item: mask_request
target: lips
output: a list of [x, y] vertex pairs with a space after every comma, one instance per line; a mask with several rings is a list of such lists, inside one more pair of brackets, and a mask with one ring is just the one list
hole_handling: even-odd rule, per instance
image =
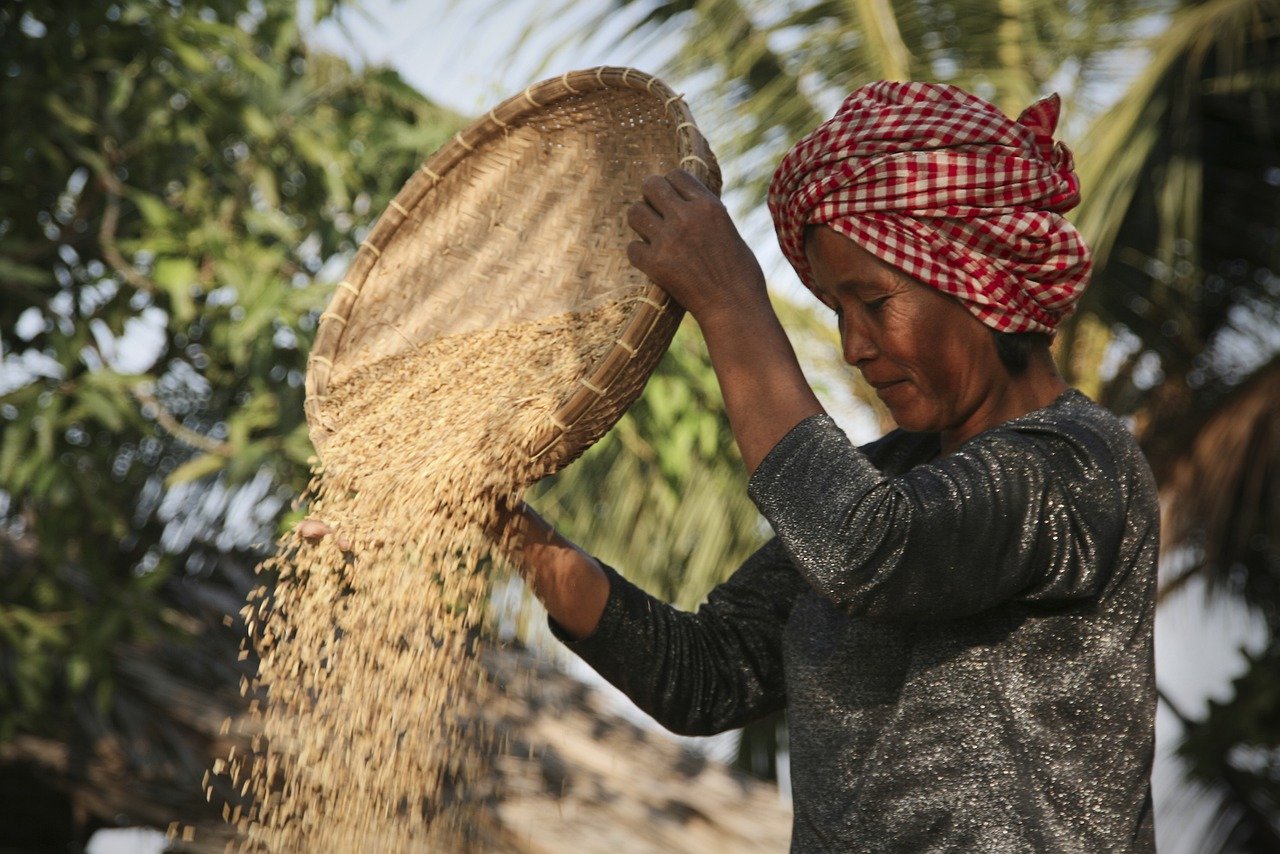
[[878, 391], [898, 384], [906, 381], [901, 379], [891, 380], [884, 380], [867, 378], [867, 382]]

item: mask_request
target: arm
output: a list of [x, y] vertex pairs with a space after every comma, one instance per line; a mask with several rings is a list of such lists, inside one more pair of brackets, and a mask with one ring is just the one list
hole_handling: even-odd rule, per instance
[[794, 597], [804, 586], [775, 542], [755, 553], [729, 581], [716, 588], [696, 614], [682, 612], [651, 597], [553, 531], [547, 524], [526, 508], [509, 521], [508, 532], [532, 537], [507, 542], [533, 589], [547, 607], [553, 632], [573, 651], [668, 729], [683, 734], [709, 734], [740, 726], [782, 706], [785, 699], [781, 659], [782, 632]]
[[663, 176], [653, 176], [642, 184], [646, 201], [631, 207], [627, 219], [642, 239], [629, 246], [629, 259], [690, 312], [700, 325], [723, 396], [730, 424], [748, 471], [752, 472], [776, 442], [801, 420], [824, 411], [804, 377], [792, 347], [768, 300], [763, 274], [754, 256], [740, 236], [720, 200], [688, 172], [678, 169]]
[[596, 559], [562, 536], [526, 504], [513, 511], [501, 511], [496, 528], [500, 533], [497, 539], [505, 544], [533, 592], [568, 639], [587, 637], [595, 631], [610, 594], [610, 581], [601, 565]]
[[1105, 584], [1122, 536], [1127, 501], [1119, 485], [1124, 475], [1109, 468], [1107, 447], [1086, 429], [1071, 430], [1042, 425], [995, 429], [973, 439], [958, 451], [895, 477], [886, 477], [852, 445], [830, 419], [820, 415], [802, 422], [773, 449], [751, 479], [748, 491], [780, 537], [799, 572], [822, 595], [852, 613], [889, 618], [949, 618], [969, 615], [1014, 598], [1054, 603], [1097, 594]]
[[732, 577], [711, 592], [706, 603], [695, 613], [682, 612], [646, 594], [607, 567], [612, 592], [594, 634], [577, 641], [566, 641], [566, 645], [667, 729], [684, 735], [709, 735], [744, 725], [784, 706], [786, 695], [782, 657], [783, 634], [795, 597], [806, 587], [775, 540], [750, 557]]

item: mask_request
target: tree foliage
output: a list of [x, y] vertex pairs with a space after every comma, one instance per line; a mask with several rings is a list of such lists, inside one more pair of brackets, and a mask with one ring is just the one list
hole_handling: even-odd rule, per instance
[[175, 718], [173, 696], [157, 696], [159, 677], [196, 694], [236, 683], [235, 632], [222, 623], [240, 610], [252, 566], [289, 516], [288, 504], [305, 482], [311, 450], [301, 412], [306, 353], [337, 266], [419, 160], [458, 128], [459, 118], [435, 107], [388, 69], [354, 70], [340, 59], [307, 50], [292, 0], [30, 2], [0, 6], [0, 125], [0, 346], [0, 742], [43, 736], [71, 745], [70, 765], [85, 765], [112, 739], [139, 780], [178, 766], [195, 796], [204, 760], [186, 739], [207, 723]]
[[1179, 6], [1150, 47], [1151, 62], [1123, 98], [1098, 119], [1079, 150], [1083, 180], [1095, 189], [1080, 212], [1080, 222], [1100, 254], [1100, 270], [1067, 337], [1079, 357], [1089, 349], [1078, 345], [1101, 330], [1116, 367], [1104, 374], [1093, 367], [1098, 399], [1131, 417], [1163, 491], [1165, 551], [1179, 569], [1161, 591], [1164, 598], [1193, 578], [1205, 579], [1208, 592], [1232, 596], [1265, 619], [1268, 645], [1247, 659], [1248, 670], [1225, 703], [1214, 702], [1201, 720], [1184, 720], [1184, 737], [1178, 748], [1192, 779], [1218, 804], [1219, 815], [1205, 844], [1244, 851], [1280, 848], [1280, 613], [1280, 331], [1280, 40], [1280, 3], [1251, 0], [1209, 0]]
[[[632, 39], [678, 38], [682, 46], [669, 74], [709, 83], [714, 96], [703, 115], [706, 125], [727, 130], [723, 159], [743, 165], [739, 182], [760, 197], [773, 166], [790, 144], [830, 115], [843, 96], [860, 84], [877, 79], [932, 79], [963, 86], [1015, 114], [1048, 87], [1069, 90], [1078, 98], [1089, 99], [1091, 88], [1108, 85], [1115, 73], [1116, 51], [1133, 43], [1135, 19], [1169, 8], [1171, 0], [1116, 0], [1112, 2], [1009, 0], [795, 0], [780, 3], [767, 0], [677, 0], [639, 4], [632, 0], [605, 0], [597, 4], [599, 25], [619, 9], [641, 5], [648, 11], [626, 35]], [[581, 4], [567, 0], [564, 9]]]

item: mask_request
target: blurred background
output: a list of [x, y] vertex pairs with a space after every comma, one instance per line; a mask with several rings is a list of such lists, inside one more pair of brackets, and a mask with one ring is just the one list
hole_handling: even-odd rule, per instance
[[[418, 163], [472, 118], [538, 78], [604, 63], [655, 72], [684, 94], [724, 168], [727, 201], [765, 264], [779, 311], [821, 396], [854, 438], [868, 441], [888, 426], [882, 410], [839, 360], [834, 327], [780, 259], [763, 206], [763, 189], [779, 156], [860, 84], [878, 78], [942, 80], [964, 86], [1013, 114], [1051, 90], [1064, 96], [1061, 137], [1074, 149], [1085, 200], [1073, 217], [1096, 251], [1095, 280], [1055, 347], [1068, 380], [1130, 421], [1161, 484], [1165, 538], [1157, 638], [1160, 701], [1155, 792], [1161, 851], [1280, 851], [1280, 2], [1257, 0], [445, 0], [347, 2], [276, 0], [8, 0], [0, 5], [0, 762], [0, 850], [79, 850], [98, 829], [218, 821], [200, 788], [205, 768], [229, 746], [220, 724], [241, 711], [240, 607], [276, 534], [298, 521], [311, 452], [302, 415], [302, 379], [317, 317], [365, 231]], [[686, 323], [639, 403], [589, 455], [537, 490], [532, 503], [574, 537], [654, 593], [690, 609], [764, 538], [696, 329]], [[726, 763], [786, 795], [785, 719], [680, 749]], [[513, 581], [495, 588], [494, 615], [504, 639], [589, 680], [544, 640], [539, 614]], [[133, 831], [115, 850], [159, 850], [162, 840]], [[641, 715], [601, 689], [607, 711], [646, 725]], [[758, 809], [732, 821], [780, 821]]]

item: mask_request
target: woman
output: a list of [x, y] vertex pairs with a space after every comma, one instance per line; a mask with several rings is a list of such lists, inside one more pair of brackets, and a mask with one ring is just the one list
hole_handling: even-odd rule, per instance
[[789, 715], [796, 851], [1128, 851], [1154, 848], [1150, 791], [1154, 709], [1152, 626], [1159, 515], [1151, 475], [1131, 436], [1117, 419], [1062, 382], [1049, 353], [1050, 338], [1088, 281], [1089, 252], [1062, 214], [1079, 200], [1069, 151], [1054, 140], [1057, 98], [1033, 104], [1015, 123], [979, 99], [948, 85], [879, 82], [854, 91], [837, 114], [789, 152], [775, 174], [768, 199], [784, 252], [807, 286], [837, 315], [845, 359], [860, 369], [901, 428], [862, 449], [852, 446], [818, 403], [768, 302], [762, 272], [716, 197], [681, 170], [648, 179], [628, 221], [639, 236], [630, 259], [685, 307], [701, 326], [750, 479], [748, 491], [777, 534], [691, 615], [662, 604], [559, 535], [529, 510], [512, 515], [507, 530], [561, 640], [660, 722], [678, 733], [707, 734], [733, 728], [784, 707]]

